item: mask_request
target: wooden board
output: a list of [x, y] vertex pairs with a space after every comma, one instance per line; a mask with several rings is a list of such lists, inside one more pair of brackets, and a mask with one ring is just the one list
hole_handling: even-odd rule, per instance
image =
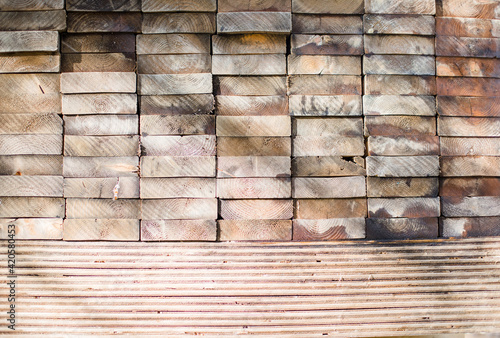
[[218, 116], [226, 115], [227, 116], [242, 116], [285, 115], [289, 115], [288, 96], [232, 96], [218, 95], [216, 98], [216, 107]]
[[500, 79], [490, 78], [475, 78], [437, 77], [437, 87], [438, 95], [451, 96], [460, 96], [483, 97], [488, 97], [499, 96], [498, 91], [500, 84]]
[[217, 225], [215, 220], [143, 220], [141, 223], [141, 241], [215, 241], [217, 237]]
[[215, 12], [217, 7], [216, 4], [216, 0], [184, 0], [180, 1], [176, 0], [142, 0], [142, 11], [145, 12], [198, 12], [196, 11], [205, 12]]
[[132, 220], [137, 224], [140, 217], [141, 209], [141, 201], [136, 199], [123, 199], [113, 200], [112, 198], [104, 199], [90, 199], [86, 198], [82, 199], [76, 198], [66, 198], [66, 219], [92, 219], [92, 223], [97, 219], [125, 219]]
[[354, 56], [341, 56], [319, 55], [288, 55], [288, 74], [292, 75], [299, 74], [314, 74], [319, 75], [323, 74], [328, 75], [361, 75], [361, 58]]
[[369, 156], [366, 158], [367, 174], [368, 176], [389, 177], [418, 177], [439, 176], [440, 170], [438, 156], [395, 156], [391, 157], [387, 156]]
[[500, 64], [497, 59], [472, 58], [452, 57], [436, 57], [437, 76], [477, 77], [489, 77], [500, 78]]
[[289, 98], [289, 112], [291, 116], [358, 116], [362, 115], [362, 97], [358, 95], [292, 95]]
[[283, 76], [247, 76], [243, 77], [229, 76], [218, 76], [214, 78], [214, 90], [216, 95], [240, 95], [259, 96], [266, 95], [270, 96], [283, 95], [287, 95], [287, 77]]
[[364, 38], [364, 52], [367, 54], [393, 54], [416, 55], [435, 55], [434, 41], [434, 37], [407, 35], [366, 35]]
[[438, 238], [438, 219], [433, 217], [428, 218], [370, 218], [366, 220], [366, 238], [374, 240], [387, 239], [423, 239]]
[[273, 33], [290, 34], [292, 25], [290, 12], [235, 12], [231, 13], [217, 13], [217, 33]]
[[474, 117], [456, 117], [440, 116], [438, 120], [438, 132], [440, 136], [474, 136], [478, 137], [485, 136], [487, 137], [500, 136], [500, 118]]
[[212, 74], [215, 75], [286, 75], [287, 71], [287, 66], [285, 54], [264, 54], [260, 55], [212, 55]]
[[65, 93], [136, 93], [136, 76], [134, 72], [76, 72], [74, 73], [61, 73], [61, 92]]
[[215, 146], [216, 140], [215, 135], [189, 135], [187, 136], [143, 136], [141, 139], [142, 155], [145, 156], [214, 156], [216, 152], [216, 148]]
[[130, 199], [139, 198], [139, 177], [127, 177], [89, 178], [70, 178], [66, 177], [64, 180], [64, 198], [95, 198], [114, 199], [115, 197], [114, 191], [117, 187], [118, 192], [116, 196], [117, 199]]
[[146, 34], [169, 33], [215, 33], [216, 28], [215, 23], [215, 13], [201, 13], [187, 12], [185, 13], [144, 13], [142, 19], [142, 32]]
[[31, 240], [35, 239], [54, 240], [61, 240], [63, 236], [63, 218], [14, 218], [8, 219], [0, 219], [0, 236], [3, 240], [8, 238], [9, 223], [15, 225], [15, 238], [18, 240], [23, 240], [27, 239]]
[[500, 5], [495, 1], [488, 1], [472, 0], [465, 4], [459, 4], [454, 0], [443, 0], [438, 3], [437, 10], [437, 16], [456, 17], [465, 17], [487, 19], [500, 19], [499, 9]]
[[464, 178], [444, 178], [440, 180], [440, 196], [455, 196], [459, 197], [474, 196], [500, 196], [500, 178], [494, 177], [466, 177]]
[[137, 114], [137, 94], [72, 94], [70, 95], [62, 95], [62, 113], [65, 115], [84, 115], [107, 114]]
[[435, 18], [430, 15], [380, 15], [366, 14], [363, 16], [364, 30], [364, 34], [401, 34], [424, 35], [435, 35]]
[[293, 198], [349, 198], [362, 197], [366, 196], [366, 186], [365, 177], [361, 176], [354, 176], [350, 177], [333, 177], [329, 178], [309, 177], [295, 177], [292, 179], [293, 185]]
[[208, 220], [213, 220], [217, 219], [218, 212], [217, 199], [213, 198], [205, 198], [201, 199], [193, 198], [175, 198], [171, 199], [164, 199], [142, 200], [142, 214], [141, 219], [144, 220], [172, 219], [181, 220], [189, 219]]
[[435, 75], [435, 58], [432, 56], [408, 55], [364, 55], [363, 60], [363, 68], [364, 74], [398, 75]]
[[442, 156], [458, 156], [473, 155], [496, 156], [500, 156], [500, 138], [481, 137], [481, 138], [476, 137], [472, 138], [454, 137], [440, 137], [440, 151]]
[[365, 176], [366, 174], [363, 157], [335, 156], [305, 156], [303, 157], [294, 157], [292, 160], [292, 171], [294, 176], [298, 177], [303, 176], [307, 177], [322, 176]]
[[210, 54], [210, 34], [161, 34], [147, 35], [139, 34], [137, 37], [137, 54], [183, 54], [187, 53], [192, 54]]
[[363, 55], [363, 35], [316, 35], [292, 34], [290, 39], [291, 47], [291, 54], [300, 55]]
[[316, 117], [310, 118], [297, 118], [293, 120], [293, 128], [295, 136], [334, 136], [332, 135], [341, 136], [363, 136], [363, 120], [360, 118], [354, 118], [336, 117], [334, 118]]
[[91, 177], [95, 178], [114, 177], [137, 177], [139, 171], [138, 162], [138, 157], [75, 157], [65, 156], [63, 160], [63, 173], [64, 177]]
[[441, 177], [458, 176], [468, 177], [473, 176], [500, 176], [500, 157], [474, 156], [459, 156], [453, 157], [443, 156], [441, 159]]
[[364, 93], [367, 95], [436, 95], [436, 78], [432, 76], [395, 75], [364, 75]]
[[139, 82], [138, 93], [141, 95], [161, 95], [184, 94], [203, 94], [212, 93], [212, 73], [196, 73], [192, 74], [139, 74]]
[[0, 31], [7, 31], [64, 31], [66, 28], [66, 12], [63, 10], [52, 10], [48, 11], [42, 11], [24, 12], [18, 11], [8, 12], [0, 11]]
[[173, 198], [182, 198], [186, 197], [193, 198], [216, 198], [216, 182], [215, 178], [187, 178], [183, 177], [181, 178], [141, 178], [140, 187], [140, 193], [141, 199]]
[[[5, 103], [11, 105], [17, 101], [16, 106], [23, 106], [16, 108], [8, 109], [8, 107], [2, 108], [2, 111], [9, 112], [14, 109], [16, 113], [29, 113], [25, 111], [16, 110], [25, 108], [24, 105], [29, 103], [35, 105], [44, 101], [39, 97], [42, 95], [47, 96], [50, 101], [61, 98], [59, 96], [60, 86], [59, 82], [60, 78], [60, 74], [0, 74], [0, 89], [5, 97]], [[57, 107], [54, 103], [51, 108]], [[20, 98], [24, 96], [24, 101]], [[46, 112], [44, 111], [35, 111], [36, 112]], [[49, 94], [58, 94], [56, 95], [51, 95]]]
[[152, 114], [165, 114], [169, 115], [186, 114], [210, 114], [214, 109], [214, 96], [211, 94], [187, 94], [183, 95], [148, 96], [140, 96], [141, 115]]
[[500, 37], [500, 24], [498, 20], [494, 20], [470, 18], [442, 17], [436, 17], [436, 35], [467, 37], [476, 37], [485, 38]]
[[141, 156], [141, 162], [140, 166], [141, 170], [141, 177], [215, 177], [216, 161], [215, 156]]
[[11, 156], [2, 155], [0, 158], [0, 175], [25, 175], [29, 176], [32, 175], [62, 175], [63, 155], [9, 155]]
[[220, 199], [220, 218], [227, 220], [240, 220], [244, 219], [248, 220], [277, 219], [285, 220], [286, 219], [291, 219], [293, 215], [293, 203], [291, 199], [257, 199], [235, 200], [228, 200]]
[[0, 154], [5, 155], [58, 155], [62, 154], [62, 135], [0, 135]]
[[125, 12], [126, 13], [112, 12], [107, 13], [105, 12], [67, 12], [67, 32], [72, 33], [108, 32], [132, 32], [137, 33], [141, 31], [142, 18], [141, 13]]
[[260, 199], [271, 198], [291, 198], [292, 190], [292, 186], [290, 178], [286, 177], [282, 178], [265, 177], [253, 178], [243, 177], [245, 178], [236, 178], [231, 177], [227, 178], [221, 178], [217, 179], [217, 197], [223, 199], [252, 199], [256, 198]]
[[141, 135], [188, 135], [215, 134], [215, 117], [210, 115], [143, 115], [140, 119]]
[[471, 197], [467, 196], [463, 197], [457, 196], [445, 196], [441, 197], [442, 205], [442, 214], [446, 217], [466, 217], [489, 216], [500, 216], [500, 197], [496, 196], [475, 196]]
[[64, 156], [92, 156], [119, 157], [136, 156], [140, 155], [139, 139], [139, 135], [115, 136], [97, 136], [65, 135], [64, 138]]
[[201, 73], [210, 73], [212, 63], [210, 54], [174, 54], [170, 55], [139, 55], [137, 62], [138, 74], [178, 74]]
[[385, 136], [408, 135], [436, 135], [436, 122], [434, 117], [422, 116], [367, 116], [364, 118], [365, 128], [365, 136]]
[[397, 95], [363, 95], [363, 105], [364, 115], [394, 115], [433, 116], [436, 114], [436, 100], [434, 96], [422, 95], [415, 96]]
[[0, 53], [19, 52], [57, 52], [59, 43], [59, 34], [55, 31], [15, 31], [11, 32], [0, 32]]
[[136, 64], [136, 60], [135, 53], [67, 53], [62, 54], [61, 65], [61, 72], [135, 72]]
[[286, 35], [274, 34], [236, 34], [232, 35], [212, 35], [212, 52], [214, 55], [219, 54], [285, 54], [287, 49], [286, 40]]
[[296, 200], [296, 204], [294, 218], [297, 219], [324, 219], [347, 218], [364, 218], [367, 214], [367, 205], [366, 198], [353, 198], [349, 199], [300, 199]]
[[365, 151], [364, 138], [360, 136], [297, 136], [293, 138], [293, 149], [292, 156], [363, 156]]
[[293, 220], [293, 241], [326, 241], [352, 239], [361, 239], [365, 238], [365, 218], [336, 218], [332, 219], [320, 219], [316, 220], [302, 219]]
[[63, 197], [63, 193], [62, 188], [63, 184], [63, 180], [62, 176], [0, 176], [0, 196], [5, 197]]
[[36, 0], [16, 1], [6, 0], [0, 0], [0, 8], [4, 11], [30, 11], [49, 10], [64, 9], [64, 0], [44, 0], [42, 1]]
[[422, 178], [418, 177], [408, 178], [398, 178], [386, 177], [382, 178], [378, 177], [367, 177], [367, 196], [370, 197], [437, 197], [439, 190], [439, 181], [437, 177]]
[[2, 197], [0, 207], [0, 217], [5, 218], [22, 218], [26, 217], [31, 218], [63, 218], [65, 215], [65, 200], [62, 198], [40, 197]]
[[445, 36], [436, 36], [436, 56], [452, 56], [473, 57], [500, 58], [500, 38], [479, 38], [467, 37]]
[[291, 152], [291, 141], [290, 137], [217, 137], [217, 156], [290, 156]]
[[6, 54], [0, 54], [0, 73], [32, 73], [34, 72], [39, 73], [52, 72], [56, 73], [60, 71], [60, 54], [54, 54], [40, 53], [26, 54], [8, 53]]
[[409, 135], [410, 136], [369, 136], [367, 141], [368, 155], [371, 156], [407, 156], [430, 155], [440, 155], [440, 144], [438, 136], [424, 135], [413, 136]]
[[218, 224], [220, 229], [220, 241], [290, 241], [292, 238], [292, 220], [276, 220], [260, 219], [256, 220], [236, 219], [230, 219], [228, 220], [218, 220]]
[[109, 11], [116, 12], [141, 11], [141, 0], [113, 0], [105, 2], [97, 2], [93, 0], [66, 0], [66, 11], [94, 11], [105, 12]]
[[217, 12], [247, 12], [252, 11], [263, 12], [267, 11], [274, 12], [291, 12], [291, 0], [271, 0], [257, 1], [251, 2], [244, 0], [219, 0], [217, 4]]
[[292, 0], [292, 13], [324, 14], [364, 14], [364, 1], [360, 0], [356, 0], [352, 1], [348, 0], [332, 1], [325, 2], [320, 0]]
[[311, 34], [363, 34], [363, 24], [361, 16], [347, 15], [322, 15], [300, 14], [292, 14], [292, 33]]
[[365, 0], [365, 13], [386, 14], [423, 14], [434, 15], [436, 12], [436, 8], [435, 1], [431, 0], [424, 0], [416, 2], [409, 0]]
[[454, 116], [468, 116], [489, 117], [487, 116], [496, 117], [500, 117], [500, 97], [467, 97], [445, 96], [438, 96], [437, 101], [439, 115]]
[[[2, 100], [0, 100], [0, 114], [6, 113], [11, 114], [42, 113], [57, 113], [61, 112], [61, 95], [58, 93], [42, 93], [40, 87], [47, 89], [49, 89], [41, 84], [38, 88], [38, 93], [27, 93], [23, 89], [16, 92], [8, 87], [10, 89], [3, 88]], [[6, 80], [2, 75], [13, 75], [11, 74], [0, 74], [0, 80]], [[13, 88], [18, 86], [12, 82]], [[18, 75], [29, 75], [27, 74], [15, 74]], [[0, 86], [2, 86], [2, 82], [0, 82]]]
[[139, 220], [133, 219], [65, 219], [64, 223], [63, 240], [70, 241], [74, 240], [81, 241], [83, 240], [88, 241], [102, 240], [109, 241], [135, 241], [139, 240]]
[[290, 160], [290, 156], [223, 156], [217, 158], [217, 177], [222, 178], [235, 178], [264, 177], [285, 178], [291, 176]]
[[277, 137], [282, 136], [291, 136], [291, 120], [289, 116], [217, 116], [216, 131], [217, 136], [243, 136], [247, 137], [256, 136], [273, 136]]
[[440, 201], [439, 197], [409, 197], [405, 198], [368, 198], [368, 212], [369, 218], [415, 218], [436, 217], [440, 217]]
[[62, 134], [62, 119], [56, 114], [47, 113], [45, 114], [0, 114], [0, 134], [4, 135], [25, 134]]
[[500, 217], [466, 217], [462, 218], [442, 218], [442, 237], [453, 237], [457, 238], [494, 236], [498, 236], [500, 234], [498, 226], [498, 222], [500, 221]]
[[139, 121], [139, 117], [136, 115], [87, 115], [83, 116], [64, 116], [64, 129], [65, 135], [83, 135], [87, 136], [100, 135], [133, 135], [138, 133]]
[[361, 76], [339, 75], [293, 75], [289, 77], [289, 95], [361, 95], [362, 90], [361, 85]]
[[97, 34], [89, 33], [87, 34], [63, 34], [61, 41], [61, 52], [64, 53], [135, 53], [136, 39], [135, 34], [127, 33], [116, 34], [110, 33], [101, 33]]

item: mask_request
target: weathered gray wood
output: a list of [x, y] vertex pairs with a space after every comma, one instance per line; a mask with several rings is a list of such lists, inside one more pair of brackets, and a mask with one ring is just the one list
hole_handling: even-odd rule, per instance
[[291, 152], [291, 141], [290, 137], [217, 137], [217, 156], [290, 156]]
[[286, 58], [284, 54], [264, 54], [260, 55], [212, 55], [212, 73], [215, 75], [286, 75], [287, 69]]
[[479, 137], [484, 136], [489, 137], [496, 136], [496, 137], [500, 136], [500, 118], [465, 117], [454, 117], [440, 116], [438, 120], [438, 134], [441, 136], [474, 136]]
[[361, 239], [365, 238], [365, 218], [335, 218], [333, 219], [320, 219], [316, 220], [302, 219], [293, 220], [293, 241], [307, 241], [330, 240], [355, 239]]
[[366, 158], [367, 174], [368, 176], [389, 177], [416, 177], [439, 176], [439, 160], [438, 156], [396, 156], [392, 157], [380, 156], [369, 156]]
[[144, 241], [215, 241], [217, 237], [217, 225], [215, 220], [143, 220], [141, 223], [141, 240]]
[[141, 134], [146, 135], [186, 135], [215, 134], [215, 117], [210, 115], [198, 115], [194, 116], [186, 115], [143, 115], [140, 120]]
[[293, 120], [294, 128], [294, 135], [299, 136], [334, 136], [332, 135], [341, 136], [363, 136], [363, 122], [362, 118], [346, 118], [342, 117], [338, 118], [312, 117], [314, 118], [298, 118]]
[[297, 177], [293, 178], [293, 198], [347, 198], [362, 197], [366, 196], [366, 188], [365, 177], [359, 176], [353, 176], [351, 177], [341, 177], [321, 178], [317, 177], [309, 178], [305, 178]]
[[434, 37], [407, 35], [366, 35], [364, 38], [364, 52], [367, 54], [402, 54], [406, 55], [410, 54], [419, 55], [435, 55], [434, 41]]
[[440, 144], [439, 143], [439, 136], [423, 135], [414, 136], [410, 135], [405, 136], [372, 136], [368, 137], [368, 144], [367, 142], [368, 154], [371, 156], [405, 156], [428, 155], [439, 155]]
[[19, 134], [62, 134], [62, 119], [56, 114], [46, 113], [48, 114], [0, 114], [0, 134], [8, 135]]
[[169, 115], [186, 114], [190, 115], [193, 114], [210, 114], [214, 109], [214, 96], [211, 94], [189, 94], [185, 95], [176, 95], [154, 96], [141, 96], [140, 99], [141, 115], [154, 114], [164, 114]]
[[365, 126], [365, 136], [385, 136], [408, 135], [436, 135], [436, 122], [434, 117], [416, 116], [367, 116], [364, 118]]
[[64, 53], [135, 53], [135, 49], [136, 41], [135, 34], [127, 33], [120, 34], [106, 33], [97, 34], [89, 33], [87, 34], [63, 34], [61, 42], [61, 52]]
[[53, 10], [49, 11], [43, 11], [23, 12], [19, 11], [11, 12], [0, 12], [0, 31], [47, 31], [51, 30], [58, 31], [64, 31], [66, 28], [66, 12], [63, 10]]
[[252, 177], [291, 177], [290, 160], [290, 156], [223, 156], [218, 158], [217, 163], [217, 177], [224, 178], [234, 178], [241, 177], [245, 178]]
[[133, 135], [138, 133], [139, 119], [137, 115], [87, 115], [83, 116], [64, 116], [64, 127], [65, 135], [84, 135], [88, 136], [95, 135]]
[[62, 95], [62, 113], [65, 115], [113, 114], [137, 114], [137, 94], [73, 94], [71, 95]]
[[290, 41], [291, 45], [291, 53], [298, 55], [363, 55], [363, 35], [315, 35], [293, 34]]
[[140, 193], [141, 199], [175, 198], [181, 198], [185, 197], [194, 198], [216, 198], [216, 182], [215, 178], [189, 178], [183, 177], [181, 178], [141, 178], [140, 187], [141, 185]]
[[440, 202], [439, 197], [414, 197], [412, 198], [368, 198], [368, 208], [369, 218], [412, 218], [435, 217], [440, 217]]
[[71, 33], [109, 32], [133, 32], [137, 33], [141, 31], [142, 16], [141, 13], [135, 12], [67, 12], [67, 31]]
[[433, 217], [428, 218], [370, 218], [366, 220], [366, 238], [378, 240], [381, 239], [421, 239], [438, 238], [438, 219]]
[[216, 130], [217, 136], [291, 136], [291, 118], [288, 116], [217, 116]]
[[291, 199], [257, 199], [235, 200], [225, 200], [223, 198], [220, 202], [220, 214], [223, 219], [235, 220], [240, 219], [256, 220], [257, 219], [291, 219], [293, 214], [293, 203]]
[[152, 0], [142, 0], [142, 11], [145, 12], [207, 12], [215, 12], [217, 7], [216, 4], [216, 0]]
[[484, 137], [480, 138], [476, 137], [472, 138], [456, 137], [440, 137], [440, 151], [442, 156], [461, 156], [472, 155], [495, 156], [500, 156], [500, 138], [496, 138]]
[[288, 55], [288, 74], [315, 74], [320, 75], [324, 74], [341, 75], [361, 75], [361, 58], [354, 56], [341, 56], [319, 55]]
[[438, 1], [437, 16], [454, 17], [465, 17], [487, 19], [500, 19], [499, 9], [500, 5], [497, 1], [491, 1], [471, 0], [464, 4], [455, 0], [443, 0], [439, 2]]
[[0, 32], [0, 53], [19, 52], [57, 52], [59, 43], [59, 34], [55, 31], [15, 31], [11, 32]]
[[0, 175], [28, 175], [26, 176], [35, 175], [62, 175], [63, 155], [15, 155], [13, 156], [0, 156]]
[[364, 28], [364, 32], [367, 34], [403, 34], [426, 35], [435, 35], [435, 20], [434, 16], [428, 15], [380, 15], [366, 14], [363, 16]]
[[137, 60], [138, 74], [178, 74], [201, 73], [210, 73], [212, 68], [211, 58], [210, 54], [182, 54], [180, 55], [175, 54], [171, 55], [139, 55]]
[[63, 218], [65, 214], [65, 200], [62, 198], [40, 197], [2, 197], [0, 207], [0, 217], [5, 218], [21, 218], [25, 217], [44, 218]]
[[0, 219], [0, 236], [3, 240], [8, 238], [8, 224], [14, 224], [16, 229], [15, 239], [40, 239], [61, 240], [63, 236], [63, 218], [14, 218], [10, 219]]
[[80, 241], [85, 240], [89, 241], [93, 240], [118, 241], [139, 241], [139, 220], [135, 219], [65, 219], [64, 223], [63, 240], [71, 241], [72, 240]]
[[174, 219], [181, 220], [188, 219], [211, 220], [217, 219], [218, 212], [217, 199], [213, 198], [176, 198], [172, 199], [157, 199], [149, 200], [147, 199], [142, 201], [142, 220]]
[[217, 3], [218, 7], [217, 8], [218, 12], [243, 12], [256, 11], [261, 12], [265, 11], [276, 12], [291, 12], [291, 0], [262, 0], [258, 1], [236, 0], [219, 0]]
[[423, 178], [389, 178], [367, 177], [367, 193], [368, 197], [437, 197], [439, 190], [439, 180], [437, 177]]
[[92, 177], [96, 178], [113, 177], [119, 177], [123, 176], [128, 177], [137, 177], [139, 169], [138, 165], [139, 163], [138, 157], [71, 157], [65, 156], [63, 162], [63, 173], [64, 177]]
[[116, 200], [110, 199], [90, 199], [68, 198], [66, 201], [66, 219], [132, 219], [138, 223], [137, 219], [139, 219], [141, 211], [140, 202], [142, 201], [135, 199], [120, 199]]
[[478, 38], [468, 37], [446, 36], [436, 36], [436, 56], [451, 56], [474, 57], [500, 58], [500, 38]]
[[220, 241], [227, 241], [290, 241], [292, 237], [292, 220], [248, 220], [242, 219], [232, 220], [218, 220], [220, 231]]
[[[59, 95], [60, 87], [59, 83], [60, 75], [58, 74], [0, 74], [0, 90], [5, 98], [6, 96], [6, 103], [11, 105], [18, 100], [18, 103], [13, 105], [23, 105], [26, 103], [20, 98], [23, 96], [27, 97], [26, 101], [30, 103], [31, 93], [37, 100], [35, 101], [41, 100], [38, 96], [43, 95], [48, 96], [52, 101], [56, 96], [51, 94], [57, 94], [57, 97], [60, 101]], [[8, 108], [2, 108], [2, 111], [8, 112]], [[17, 113], [29, 113], [25, 111]]]
[[447, 177], [452, 176], [460, 177], [461, 176], [467, 177], [474, 176], [500, 176], [500, 157], [474, 156], [450, 157], [444, 155], [441, 159], [441, 176]]
[[293, 138], [293, 152], [292, 156], [336, 156], [340, 155], [345, 156], [364, 156], [364, 138], [360, 136], [297, 136]]
[[24, 55], [12, 54], [0, 54], [0, 73], [30, 73], [34, 72], [38, 73], [53, 72], [57, 73], [60, 69], [60, 54], [30, 54]]
[[136, 75], [132, 72], [82, 72], [76, 73], [61, 73], [61, 93], [68, 93], [136, 93]]
[[446, 196], [441, 198], [442, 204], [442, 212], [444, 217], [465, 217], [496, 216], [500, 216], [500, 197], [496, 196], [481, 196], [467, 197]]
[[33, 135], [0, 135], [0, 154], [5, 155], [34, 155], [38, 154], [43, 155], [57, 155], [62, 154], [62, 135], [41, 135], [35, 134]]
[[137, 156], [140, 154], [139, 141], [139, 135], [117, 136], [91, 136], [69, 135], [64, 135], [64, 156], [89, 156], [118, 157]]
[[445, 76], [488, 77], [500, 78], [500, 64], [497, 59], [474, 58], [452, 57], [437, 57], [436, 60], [437, 76]]
[[198, 54], [200, 53], [205, 54], [210, 53], [210, 34], [161, 34], [147, 35], [139, 34], [137, 37], [137, 54]]
[[243, 77], [229, 76], [220, 76], [214, 78], [215, 94], [218, 95], [248, 95], [252, 96], [259, 95], [287, 95], [287, 77], [283, 76], [247, 76]]
[[26, 0], [20, 1], [4, 0], [0, 0], [0, 7], [2, 11], [30, 11], [49, 10], [64, 9], [64, 0]]
[[66, 53], [62, 55], [61, 64], [61, 72], [135, 72], [136, 66], [136, 58], [135, 53]]
[[217, 197], [225, 199], [251, 199], [256, 198], [260, 199], [265, 198], [291, 198], [292, 188], [291, 182], [289, 178], [274, 178], [270, 177], [264, 178], [247, 178], [249, 177], [239, 178], [230, 177], [228, 178], [221, 178], [217, 179]]
[[333, 1], [311, 0], [292, 0], [292, 12], [295, 13], [323, 14], [364, 14], [364, 0], [339, 0]]
[[[90, 198], [121, 199], [130, 199], [139, 198], [139, 190], [140, 186], [138, 177], [127, 177], [89, 178], [66, 178], [64, 180], [64, 198]], [[118, 186], [117, 193], [115, 197], [115, 190]]]
[[500, 221], [500, 217], [468, 217], [464, 218], [442, 218], [442, 237], [474, 237], [497, 236], [500, 234], [498, 224]]
[[215, 157], [211, 156], [141, 156], [141, 177], [215, 177], [216, 167], [216, 162]]
[[500, 178], [496, 177], [466, 177], [464, 178], [445, 178], [440, 180], [440, 196], [457, 196], [461, 197], [470, 196], [500, 196]]
[[286, 54], [286, 35], [270, 34], [237, 34], [235, 35], [212, 35], [212, 49], [214, 55], [219, 54]]
[[304, 157], [294, 157], [292, 160], [292, 169], [294, 176], [339, 176], [365, 176], [366, 174], [364, 163], [364, 159], [361, 157], [335, 156], [308, 156]]
[[218, 95], [216, 98], [217, 116], [223, 115], [232, 116], [251, 116], [258, 115], [256, 116], [271, 115], [289, 115], [288, 98], [285, 96], [230, 96]]
[[[43, 113], [57, 113], [61, 112], [61, 95], [58, 93], [47, 93], [43, 94], [40, 89], [41, 85], [38, 88], [39, 93], [27, 93], [22, 90], [15, 92], [11, 89], [6, 89], [2, 93], [2, 100], [0, 100], [0, 114], [6, 113], [9, 114]], [[11, 74], [0, 74], [0, 80], [5, 80], [1, 75], [13, 75]], [[18, 75], [29, 75], [27, 74], [15, 74]], [[3, 87], [1, 81], [0, 82], [0, 86]]]
[[365, 0], [365, 12], [368, 13], [393, 14], [425, 14], [434, 15], [436, 12], [436, 6], [434, 0], [423, 0], [416, 2], [412, 0]]
[[0, 196], [11, 197], [63, 197], [62, 184], [63, 186], [63, 180], [62, 176], [0, 176]]
[[300, 199], [296, 200], [295, 219], [324, 219], [347, 218], [364, 218], [367, 214], [367, 203], [366, 198], [353, 198], [349, 199]]
[[216, 145], [216, 139], [215, 135], [189, 135], [187, 136], [143, 136], [141, 139], [142, 155], [147, 156], [214, 156], [216, 152], [215, 143]]
[[361, 84], [361, 76], [339, 75], [294, 75], [289, 77], [289, 95], [361, 95], [362, 91]]
[[364, 115], [401, 115], [428, 116], [432, 116], [436, 115], [436, 99], [434, 96], [422, 95], [415, 96], [391, 95], [363, 95], [363, 105]]
[[215, 23], [215, 13], [191, 13], [187, 12], [185, 13], [144, 13], [142, 21], [142, 32], [146, 34], [169, 33], [215, 33], [216, 28]]
[[139, 11], [141, 10], [141, 0], [109, 0], [104, 2], [100, 1], [90, 0], [66, 0], [66, 11], [92, 11], [105, 12], [109, 11], [116, 12]]
[[300, 14], [296, 14], [294, 13], [292, 17], [292, 33], [313, 34], [363, 34], [363, 24], [361, 16], [347, 15], [322, 15]]
[[201, 94], [212, 93], [212, 74], [208, 73], [197, 73], [193, 74], [139, 74], [139, 86], [138, 93], [142, 95], [161, 95], [184, 94]]
[[230, 13], [217, 13], [217, 33], [279, 33], [286, 34], [290, 33], [292, 24], [291, 19], [291, 13], [287, 12], [234, 12]]
[[289, 111], [291, 116], [358, 116], [362, 115], [362, 99], [360, 95], [332, 95], [328, 96], [324, 95], [291, 95], [289, 98]]
[[363, 58], [363, 68], [364, 74], [398, 75], [435, 75], [435, 58], [432, 56], [408, 55], [365, 55]]
[[402, 75], [365, 75], [364, 82], [365, 95], [436, 95], [436, 81], [434, 76], [424, 76]]
[[437, 17], [436, 20], [436, 35], [467, 37], [479, 37], [483, 38], [500, 37], [500, 21], [496, 20], [469, 18], [438, 17]]

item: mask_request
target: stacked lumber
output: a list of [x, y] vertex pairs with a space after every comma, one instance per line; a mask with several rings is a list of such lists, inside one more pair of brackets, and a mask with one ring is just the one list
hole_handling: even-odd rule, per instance
[[212, 71], [215, 76], [217, 127], [217, 196], [220, 200], [220, 240], [291, 240], [293, 208], [291, 197], [290, 159], [291, 151], [291, 122], [288, 113], [288, 99], [286, 95], [286, 38], [291, 28], [290, 0], [256, 1], [218, 0], [218, 35], [212, 36]]
[[438, 195], [439, 156], [439, 140], [436, 135], [435, 122], [436, 107], [435, 60], [434, 54], [435, 10], [435, 0], [410, 1], [406, 0], [365, 0], [364, 29], [365, 33], [363, 69], [365, 75], [363, 105], [368, 154], [366, 158], [368, 202], [367, 239], [434, 238], [438, 236], [438, 218], [440, 214], [440, 203]]
[[139, 145], [135, 63], [135, 32], [140, 31], [141, 14], [139, 2], [135, 0], [98, 2], [89, 0], [66, 0], [68, 29], [62, 38], [61, 86], [64, 123], [64, 157], [63, 161], [64, 193], [66, 200], [66, 213], [63, 235], [63, 240], [138, 240], [140, 211], [139, 188]]
[[216, 197], [215, 158], [215, 118], [212, 113], [214, 104], [211, 68], [210, 35], [215, 33], [215, 20], [216, 0], [196, 1], [142, 0], [143, 17], [142, 32], [137, 38], [140, 107], [141, 111], [140, 128], [142, 147], [141, 168], [141, 197], [143, 205], [141, 227], [141, 239], [146, 241], [177, 240], [212, 241], [217, 239], [216, 222], [218, 214], [218, 205]]
[[437, 89], [438, 111], [439, 115], [438, 130], [441, 146], [441, 182], [440, 193], [442, 205], [442, 235], [446, 237], [459, 237], [500, 235], [500, 135], [500, 38], [500, 3], [494, 2], [469, 1], [458, 6], [456, 1], [443, 0], [438, 9], [436, 21]]
[[293, 151], [292, 155], [293, 193], [295, 212], [293, 223], [293, 241], [352, 239], [365, 238], [366, 191], [364, 155], [365, 151], [363, 131], [361, 70], [363, 47], [362, 15], [364, 11], [363, 0], [326, 1], [292, 0], [292, 22], [291, 49], [288, 59], [289, 89], [289, 112], [293, 119]]
[[2, 238], [7, 239], [9, 232], [14, 224], [17, 239], [61, 239], [64, 210], [62, 166], [62, 156], [63, 132], [59, 88], [60, 55], [58, 51], [60, 31], [66, 29], [66, 18], [63, 0], [49, 0], [41, 2], [29, 1], [11, 1], [1, 0], [0, 5], [0, 183], [0, 231]]

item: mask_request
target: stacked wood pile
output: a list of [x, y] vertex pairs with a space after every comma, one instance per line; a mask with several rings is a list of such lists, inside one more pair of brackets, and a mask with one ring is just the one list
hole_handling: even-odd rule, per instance
[[500, 235], [500, 53], [500, 4], [496, 1], [472, 0], [458, 4], [455, 0], [272, 0], [258, 1], [236, 0], [66, 0], [20, 1], [0, 0], [0, 228], [5, 232], [8, 222], [18, 223], [18, 238], [35, 239], [161, 241], [275, 240], [394, 239]]

